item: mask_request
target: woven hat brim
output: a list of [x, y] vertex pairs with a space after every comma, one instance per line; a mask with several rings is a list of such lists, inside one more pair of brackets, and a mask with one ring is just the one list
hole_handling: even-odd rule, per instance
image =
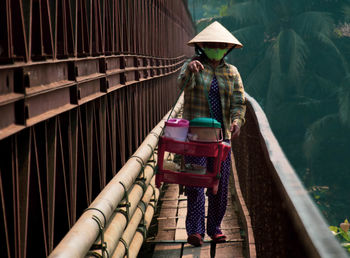
[[219, 43], [226, 43], [230, 45], [231, 46], [235, 46], [235, 48], [241, 48], [243, 47], [242, 43], [239, 42], [237, 38], [232, 35], [226, 28], [219, 23], [219, 22], [215, 21], [215, 22], [211, 24], [204, 29], [199, 33], [191, 40], [187, 43], [190, 46], [195, 46], [196, 43], [212, 42]]

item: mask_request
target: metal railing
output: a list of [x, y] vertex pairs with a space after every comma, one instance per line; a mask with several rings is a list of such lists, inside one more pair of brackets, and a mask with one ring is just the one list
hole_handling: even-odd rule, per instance
[[194, 28], [185, 3], [181, 1], [151, 0], [71, 0], [41, 1], [0, 0], [0, 208], [0, 253], [8, 257], [44, 257], [48, 255], [73, 225], [79, 217], [139, 146], [148, 134], [170, 108], [179, 92], [175, 86], [176, 73], [180, 68], [185, 57], [191, 55], [191, 49], [184, 44], [193, 36]]
[[255, 100], [248, 96], [246, 123], [241, 131], [241, 135], [232, 144], [240, 187], [248, 212], [254, 234], [255, 244], [257, 257], [347, 257], [345, 252], [329, 230], [326, 223], [319, 210], [309, 196], [298, 177], [286, 158], [271, 130], [264, 112]]

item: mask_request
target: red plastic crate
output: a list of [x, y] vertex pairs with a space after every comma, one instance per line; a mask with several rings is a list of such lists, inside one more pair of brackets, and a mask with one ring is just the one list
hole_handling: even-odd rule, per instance
[[[160, 135], [158, 146], [158, 170], [156, 176], [156, 186], [159, 188], [162, 182], [178, 184], [188, 186], [195, 186], [199, 187], [212, 188], [213, 193], [216, 194], [218, 189], [219, 179], [220, 179], [218, 175], [220, 171], [222, 161], [226, 159], [230, 149], [230, 146], [222, 142], [216, 143], [181, 142]], [[163, 169], [164, 155], [165, 151], [172, 153], [183, 154], [181, 155], [213, 157], [214, 159], [212, 171], [207, 170], [205, 175], [186, 172], [181, 172]]]

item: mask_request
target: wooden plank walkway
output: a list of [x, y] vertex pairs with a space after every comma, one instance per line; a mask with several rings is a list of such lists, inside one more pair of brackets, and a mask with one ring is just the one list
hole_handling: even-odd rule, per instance
[[[172, 258], [183, 257], [187, 258], [194, 257], [199, 257], [203, 258], [210, 257], [222, 258], [231, 257], [244, 257], [243, 252], [244, 240], [241, 235], [241, 229], [239, 225], [238, 215], [235, 210], [233, 202], [233, 198], [231, 198], [231, 191], [229, 191], [228, 207], [221, 226], [222, 231], [227, 237], [228, 242], [218, 244], [212, 243], [210, 238], [206, 235], [204, 239], [204, 244], [200, 247], [194, 247], [188, 244], [187, 243], [187, 236], [185, 226], [185, 221], [187, 209], [187, 196], [179, 194], [179, 189], [178, 185], [169, 184], [162, 200], [162, 204], [158, 220], [158, 232], [155, 239], [151, 241], [156, 243], [153, 254], [153, 258]], [[207, 198], [206, 200], [206, 216], [207, 214]]]

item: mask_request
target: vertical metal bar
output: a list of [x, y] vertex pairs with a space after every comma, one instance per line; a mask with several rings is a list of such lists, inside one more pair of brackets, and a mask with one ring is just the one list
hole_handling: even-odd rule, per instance
[[99, 145], [100, 153], [100, 163], [101, 183], [101, 191], [106, 184], [106, 133], [106, 107], [107, 109], [106, 100], [106, 96], [100, 98], [98, 109], [99, 113], [99, 139], [100, 147]]
[[160, 9], [160, 29], [161, 33], [159, 41], [159, 45], [161, 53], [160, 55], [161, 57], [165, 57], [165, 45], [161, 42], [164, 37], [165, 39], [165, 30], [164, 17], [165, 15], [164, 10], [163, 1], [160, 1], [160, 5], [162, 9]]
[[0, 3], [0, 31], [2, 31], [2, 35], [0, 43], [1, 44], [0, 57], [0, 62], [3, 63], [9, 62], [11, 56], [13, 51], [11, 41], [12, 37], [11, 32], [11, 24], [10, 5], [9, 0], [4, 1], [6, 2], [2, 1]]
[[91, 54], [94, 56], [97, 55], [99, 47], [98, 34], [98, 26], [96, 14], [97, 12], [97, 1], [99, 0], [92, 0], [91, 12], [92, 16], [91, 17], [91, 26], [92, 26], [91, 30], [92, 50]]
[[[61, 125], [61, 117], [59, 117], [58, 120], [58, 128], [57, 126], [58, 131], [58, 135], [59, 141], [58, 140], [59, 146], [59, 152], [61, 159], [61, 171], [59, 170], [56, 172], [61, 172], [64, 190], [64, 197], [66, 209], [66, 219], [68, 227], [69, 228], [71, 228], [73, 224], [72, 223], [71, 215], [70, 210], [70, 198], [69, 189], [70, 191], [69, 183], [68, 178], [69, 180], [69, 174], [67, 177], [67, 171], [69, 171], [69, 165], [66, 164], [65, 159], [64, 143], [62, 139], [63, 138], [62, 134]], [[59, 208], [62, 209], [65, 207], [62, 207], [63, 205]], [[64, 224], [61, 221], [60, 225]], [[58, 230], [59, 229], [55, 230], [58, 231]], [[68, 169], [65, 168], [67, 167]]]
[[112, 131], [112, 126], [111, 122], [113, 114], [111, 113], [115, 113], [111, 109], [111, 105], [110, 100], [111, 102], [111, 96], [107, 96], [106, 105], [106, 155], [106, 182], [112, 178], [110, 175], [113, 174], [114, 168], [113, 169], [114, 163], [113, 154], [113, 146], [111, 138], [113, 138]]
[[116, 172], [116, 151], [117, 153], [116, 143], [117, 139], [116, 134], [117, 127], [116, 129], [116, 97], [115, 93], [114, 93], [109, 96], [107, 100], [108, 100], [106, 112], [107, 124], [107, 133], [106, 138], [107, 146], [110, 148], [106, 148], [107, 150], [107, 169], [106, 173], [111, 172], [110, 176], [114, 176]]
[[140, 20], [142, 16], [141, 17], [140, 6], [139, 0], [135, 0], [134, 2], [134, 6], [135, 12], [134, 10], [135, 24], [135, 52], [136, 54], [140, 54], [141, 52], [141, 44], [142, 40], [141, 36], [142, 34], [141, 28], [141, 24]]
[[66, 15], [65, 0], [56, 0], [56, 8], [55, 29], [55, 34], [56, 32], [55, 39], [55, 47], [56, 55], [54, 55], [58, 58], [65, 58], [68, 56], [67, 53], [67, 43], [66, 30], [67, 26], [66, 21]]
[[149, 45], [150, 41], [150, 29], [149, 31], [150, 23], [150, 5], [151, 5], [149, 1], [146, 5], [144, 1], [142, 1], [143, 3], [143, 9], [145, 14], [145, 18], [143, 24], [144, 22], [144, 28], [145, 32], [144, 36], [146, 40], [145, 41], [145, 45], [144, 43], [145, 49], [145, 55], [151, 56]]
[[32, 60], [40, 60], [52, 56], [53, 44], [51, 28], [51, 22], [49, 8], [48, 4], [48, 0], [35, 0], [37, 1], [30, 0], [30, 29], [29, 52]]
[[12, 158], [11, 167], [12, 177], [11, 175], [12, 183], [12, 203], [13, 225], [13, 230], [14, 234], [13, 239], [14, 252], [13, 252], [15, 257], [18, 257], [19, 249], [18, 242], [19, 236], [18, 217], [17, 208], [18, 208], [17, 204], [18, 196], [17, 185], [18, 171], [17, 173], [18, 167], [17, 163], [18, 157], [17, 147], [16, 145], [17, 141], [16, 139], [16, 135], [12, 137], [11, 142]]
[[91, 24], [89, 22], [89, 16], [90, 18], [86, 5], [88, 5], [90, 9], [89, 1], [81, 0], [76, 0], [76, 15], [76, 19], [77, 21], [75, 25], [76, 27], [76, 39], [75, 37], [77, 52], [76, 56], [85, 56], [89, 54], [90, 52], [90, 48], [91, 44], [90, 39], [90, 32], [89, 28], [91, 28]]
[[150, 52], [151, 54], [149, 55], [154, 56], [155, 56], [154, 47], [155, 46], [154, 33], [155, 26], [154, 19], [154, 1], [156, 0], [149, 0], [151, 1], [150, 5], [151, 19], [149, 31], [150, 39], [150, 46], [149, 46], [151, 51]]
[[80, 174], [83, 174], [84, 178], [84, 182], [86, 201], [87, 204], [91, 203], [91, 196], [89, 196], [89, 185], [89, 179], [87, 167], [87, 161], [86, 152], [89, 152], [88, 151], [86, 147], [86, 141], [85, 137], [86, 131], [82, 121], [82, 113], [82, 109], [78, 109], [78, 124], [79, 130], [78, 128], [79, 141], [78, 146], [79, 144], [80, 154], [80, 162], [77, 164], [80, 165], [77, 170], [80, 170]]
[[157, 0], [155, 1], [156, 5], [156, 16], [155, 14], [156, 22], [156, 31], [155, 35], [156, 41], [156, 56], [159, 57], [161, 56], [160, 36], [161, 33], [160, 20], [161, 13], [159, 7], [159, 0]]
[[8, 0], [7, 5], [9, 9], [8, 10], [10, 26], [7, 27], [10, 29], [9, 34], [11, 49], [9, 52], [9, 56], [12, 60], [17, 59], [23, 59], [24, 61], [28, 61], [28, 51], [26, 38], [24, 21], [22, 4], [22, 0]]
[[157, 23], [157, 19], [156, 0], [153, 0], [152, 13], [153, 17], [152, 36], [153, 41], [152, 44], [153, 53], [152, 54], [153, 56], [157, 56], [157, 30], [158, 32]]
[[[92, 38], [93, 30], [93, 1], [95, 0], [88, 0], [89, 4], [89, 35], [89, 55], [93, 55], [93, 36]], [[81, 0], [83, 1], [85, 0]]]
[[108, 52], [108, 48], [106, 48], [106, 44], [108, 44], [106, 40], [108, 36], [106, 32], [106, 26], [110, 25], [107, 21], [107, 17], [108, 17], [107, 13], [106, 4], [108, 4], [108, 0], [101, 0], [102, 2], [102, 7], [101, 28], [101, 33], [102, 37], [101, 41], [102, 45], [102, 53], [106, 54], [106, 49]]
[[125, 21], [124, 25], [125, 31], [126, 32], [125, 35], [126, 42], [125, 43], [126, 47], [124, 51], [129, 54], [131, 52], [130, 35], [130, 12], [131, 8], [130, 7], [130, 3], [129, 1], [125, 1], [124, 7], [126, 11], [124, 12], [128, 15], [124, 16]]
[[113, 42], [114, 34], [114, 21], [113, 17], [114, 13], [112, 10], [114, 10], [113, 5], [114, 5], [114, 1], [106, 0], [104, 2], [104, 13], [103, 26], [102, 24], [103, 30], [103, 43], [104, 49], [101, 51], [107, 55], [108, 55], [114, 52], [114, 46]]
[[67, 51], [67, 55], [70, 56], [74, 56], [74, 32], [72, 20], [71, 3], [71, 1], [69, 0], [65, 0], [65, 7], [66, 29], [66, 33]]
[[141, 100], [143, 113], [142, 116], [142, 120], [143, 138], [147, 135], [148, 131], [147, 130], [147, 123], [146, 119], [147, 111], [146, 94], [146, 90], [147, 82], [144, 82], [142, 85], [142, 96]]
[[141, 29], [140, 33], [141, 41], [140, 40], [141, 46], [140, 52], [142, 55], [146, 55], [146, 49], [145, 45], [147, 40], [146, 37], [147, 34], [146, 29], [147, 20], [146, 16], [147, 12], [146, 5], [145, 1], [141, 1], [143, 0], [139, 1], [140, 11], [140, 25]]
[[111, 101], [110, 103], [111, 107], [110, 111], [111, 115], [111, 131], [110, 135], [111, 135], [110, 143], [112, 146], [112, 172], [113, 176], [116, 174], [117, 170], [117, 107], [116, 103], [117, 99], [116, 93], [114, 93], [111, 97]]
[[132, 38], [133, 46], [133, 53], [139, 53], [138, 50], [138, 42], [139, 42], [137, 37], [138, 27], [138, 22], [137, 24], [138, 18], [138, 6], [135, 0], [132, 1], [133, 6], [132, 7], [133, 25], [132, 29], [133, 33], [133, 40]]
[[119, 130], [118, 131], [119, 145], [120, 155], [121, 165], [124, 165], [126, 161], [126, 129], [125, 112], [125, 106], [126, 98], [125, 89], [122, 89], [118, 91], [118, 102], [119, 106], [118, 115], [118, 126]]
[[27, 247], [28, 220], [29, 194], [30, 171], [31, 155], [31, 150], [32, 146], [31, 139], [31, 131], [32, 130], [28, 129], [15, 136], [16, 158], [16, 167], [15, 184], [16, 194], [15, 192], [16, 200], [16, 212], [15, 210], [16, 218], [16, 242], [17, 246], [16, 250], [15, 257], [26, 257]]
[[149, 39], [149, 46], [148, 44], [149, 54], [150, 56], [154, 56], [154, 50], [153, 52], [154, 46], [153, 30], [154, 26], [154, 15], [153, 1], [155, 0], [150, 0], [149, 9], [149, 15], [150, 21], [148, 25]]
[[139, 87], [137, 88], [138, 90], [138, 100], [137, 98], [138, 108], [137, 113], [139, 114], [138, 121], [138, 129], [139, 143], [140, 143], [144, 140], [143, 129], [143, 125], [144, 127], [142, 120], [144, 115], [144, 111], [142, 107], [142, 102], [143, 84], [145, 83], [140, 83]]
[[77, 119], [77, 110], [73, 110], [69, 112], [68, 136], [69, 160], [69, 167], [70, 189], [70, 212], [71, 224], [75, 224], [77, 213], [77, 183], [78, 185], [77, 178], [77, 136], [78, 132]]
[[[93, 180], [92, 183], [93, 190], [93, 194], [95, 194], [94, 190], [96, 191], [96, 197], [99, 190], [103, 189], [102, 188], [102, 175], [101, 166], [100, 145], [99, 131], [98, 124], [98, 118], [96, 114], [98, 111], [98, 103], [94, 103], [92, 112], [93, 120], [93, 142], [94, 140], [92, 147], [94, 154], [93, 156], [95, 157], [93, 164], [93, 171], [92, 178], [97, 178], [99, 184], [97, 184], [96, 180]], [[95, 189], [97, 187], [98, 185], [98, 189]]]
[[54, 230], [55, 212], [56, 206], [55, 208], [56, 185], [56, 170], [57, 164], [56, 166], [57, 156], [57, 118], [53, 118], [45, 123], [45, 130], [46, 138], [45, 142], [46, 154], [47, 157], [46, 162], [46, 168], [47, 180], [46, 184], [47, 190], [47, 218], [48, 227], [47, 225], [48, 231], [48, 249], [50, 253], [53, 249], [54, 245]]
[[119, 48], [118, 48], [117, 52], [120, 53], [125, 51], [125, 46], [124, 42], [125, 42], [124, 38], [125, 30], [124, 16], [125, 14], [124, 1], [117, 1], [116, 7], [116, 11], [117, 15], [116, 16], [117, 20], [117, 24], [118, 32], [116, 40], [117, 40]]
[[133, 87], [131, 87], [126, 89], [126, 102], [127, 106], [126, 115], [127, 133], [127, 146], [128, 152], [127, 154], [129, 158], [132, 155], [133, 151], [132, 151], [134, 147], [133, 142], [132, 134], [133, 130], [133, 109], [132, 107], [133, 97], [132, 95]]
[[5, 255], [7, 254], [7, 257], [11, 257], [10, 246], [8, 225], [8, 221], [9, 222], [7, 218], [7, 211], [5, 203], [5, 198], [4, 187], [2, 181], [2, 171], [0, 167], [0, 198], [1, 202], [2, 214], [3, 220], [4, 230], [3, 234], [5, 234], [5, 242], [6, 248], [2, 248], [6, 250], [6, 253], [2, 253]]
[[87, 160], [87, 164], [88, 178], [87, 176], [88, 182], [88, 203], [91, 203], [92, 199], [92, 184], [93, 164], [93, 118], [92, 116], [93, 112], [93, 108], [92, 103], [87, 103], [89, 104], [86, 104], [85, 114], [85, 118], [86, 128], [85, 127], [86, 133], [86, 140], [85, 138], [86, 146]]
[[54, 56], [53, 55], [53, 50], [54, 46], [52, 30], [52, 25], [50, 9], [49, 0], [41, 0], [42, 22], [43, 42], [43, 48], [45, 56], [50, 57]]
[[138, 101], [139, 94], [139, 90], [140, 84], [136, 84], [138, 85], [133, 89], [133, 96], [134, 102], [133, 100], [134, 120], [133, 118], [134, 122], [133, 128], [134, 132], [133, 138], [134, 136], [134, 143], [136, 148], [138, 147], [140, 143], [139, 140], [140, 117], [139, 108], [139, 99]]
[[74, 35], [74, 56], [77, 57], [78, 55], [78, 30], [79, 24], [77, 23], [81, 21], [79, 19], [79, 15], [81, 8], [80, 1], [78, 0], [75, 1], [75, 6], [74, 11], [75, 9], [74, 18], [74, 29], [73, 27]]
[[[44, 249], [46, 256], [48, 256], [47, 233], [47, 227], [45, 218], [46, 218], [44, 210], [44, 196], [43, 190], [42, 179], [45, 175], [42, 174], [41, 168], [41, 160], [39, 160], [39, 155], [38, 144], [41, 144], [41, 138], [37, 139], [36, 132], [36, 126], [32, 128], [31, 127], [33, 139], [32, 140], [33, 144], [32, 146], [34, 150], [32, 155], [34, 155], [33, 160], [30, 167], [36, 170], [37, 181], [37, 185], [30, 184], [30, 193], [37, 192], [39, 196], [39, 199], [30, 198], [30, 207], [28, 216], [33, 221], [28, 225], [33, 227], [39, 224], [37, 221], [40, 220], [38, 217], [39, 213], [38, 210], [32, 207], [36, 207], [35, 202], [39, 202], [40, 204], [41, 222], [43, 236], [41, 246], [37, 252], [40, 254], [41, 249]], [[33, 241], [33, 232], [28, 231], [28, 238], [30, 245], [28, 243], [28, 251], [33, 251], [35, 241]], [[40, 232], [40, 228], [36, 228], [39, 232], [35, 234], [40, 240], [39, 231]], [[45, 152], [42, 156], [45, 156], [44, 160], [48, 160], [48, 158]], [[34, 171], [32, 171], [31, 177], [35, 177]], [[32, 252], [27, 253], [30, 257]], [[43, 138], [46, 139], [45, 135]]]
[[42, 31], [41, 27], [42, 23], [40, 8], [41, 10], [41, 0], [35, 1], [31, 0], [30, 3], [30, 25], [29, 52], [32, 59], [33, 60], [39, 59], [42, 55]]
[[146, 116], [145, 114], [146, 120], [146, 132], [147, 134], [150, 130], [150, 111], [151, 113], [150, 106], [149, 98], [150, 94], [150, 85], [149, 81], [147, 81], [145, 86], [145, 98], [146, 112]]
[[116, 7], [115, 6], [117, 3], [115, 1], [111, 0], [110, 3], [109, 7], [111, 15], [110, 20], [112, 24], [111, 29], [110, 27], [111, 31], [110, 39], [111, 45], [111, 50], [114, 55], [116, 52], [116, 39], [115, 41], [116, 36], [116, 32], [117, 28], [116, 23], [116, 14], [114, 11]]
[[89, 29], [91, 33], [90, 36], [91, 37], [90, 41], [92, 45], [91, 51], [92, 55], [97, 55], [101, 54], [102, 50], [102, 35], [101, 20], [100, 5], [100, 1], [98, 0], [92, 0], [93, 2], [90, 8], [91, 8], [90, 15], [91, 13], [90, 20], [91, 18], [90, 25], [93, 27]]

